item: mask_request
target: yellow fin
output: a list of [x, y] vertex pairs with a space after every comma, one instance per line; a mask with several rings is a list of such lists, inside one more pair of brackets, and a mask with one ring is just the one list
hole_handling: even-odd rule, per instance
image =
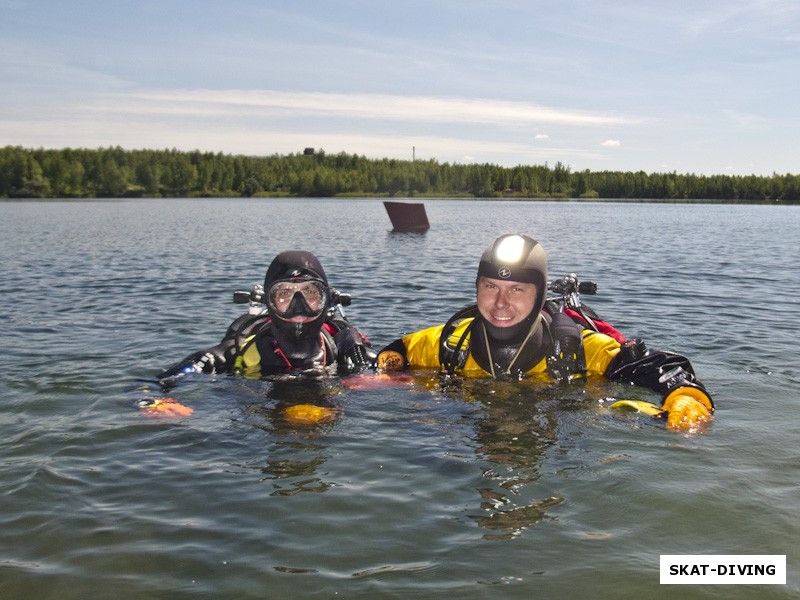
[[283, 409], [283, 415], [286, 420], [295, 425], [312, 425], [329, 422], [335, 418], [337, 413], [333, 408], [319, 406], [307, 404], [298, 404]]
[[649, 402], [636, 400], [620, 400], [610, 405], [611, 409], [631, 410], [641, 412], [652, 416], [656, 416], [660, 415], [664, 412], [661, 408], [654, 404]]

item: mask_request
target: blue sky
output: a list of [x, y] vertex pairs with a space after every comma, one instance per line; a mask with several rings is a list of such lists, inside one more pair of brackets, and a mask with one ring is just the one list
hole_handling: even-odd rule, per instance
[[0, 145], [53, 148], [74, 147], [172, 148], [252, 155], [289, 154], [310, 147], [377, 158], [428, 159], [452, 163], [487, 162], [507, 166], [561, 162], [573, 169], [760, 175], [800, 171], [800, 3], [793, 0], [600, 1], [430, 0], [307, 1], [105, 0], [0, 0]]

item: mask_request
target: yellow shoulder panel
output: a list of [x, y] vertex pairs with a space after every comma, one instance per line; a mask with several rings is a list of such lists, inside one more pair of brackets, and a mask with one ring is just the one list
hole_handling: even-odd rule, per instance
[[619, 352], [620, 344], [615, 340], [607, 335], [589, 330], [584, 330], [583, 335], [584, 349], [587, 368], [587, 372], [603, 374], [611, 361]]

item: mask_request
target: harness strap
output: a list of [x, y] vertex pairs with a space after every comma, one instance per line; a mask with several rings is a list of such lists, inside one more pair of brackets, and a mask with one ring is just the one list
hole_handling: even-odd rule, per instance
[[[328, 356], [337, 356], [337, 347], [332, 335], [331, 331], [336, 331], [335, 327], [325, 322], [320, 331], [320, 341], [322, 352], [322, 364], [326, 367]], [[244, 357], [250, 348], [256, 343], [259, 333], [263, 330], [263, 326], [269, 322], [269, 318], [258, 330], [247, 338], [239, 348], [234, 361], [234, 374], [241, 374], [245, 366]], [[280, 347], [277, 340], [273, 339], [272, 342], [274, 348], [273, 352], [280, 357], [289, 369], [295, 368], [289, 359]]]
[[[468, 357], [472, 331], [477, 324], [482, 322], [477, 305], [472, 305], [462, 309], [452, 316], [444, 326], [440, 338], [439, 356], [441, 364], [448, 375], [453, 376], [457, 368], [463, 368]], [[548, 368], [551, 375], [557, 379], [573, 378], [586, 370], [582, 336], [577, 334], [574, 347], [556, 339], [551, 322], [553, 317], [546, 307], [542, 312], [542, 323], [550, 348], [546, 355]], [[582, 313], [567, 310], [566, 314], [576, 328], [585, 328], [606, 333], [615, 339], [624, 338], [615, 328], [598, 319], [591, 319]], [[514, 366], [537, 328], [532, 327], [509, 364], [505, 374], [510, 375]], [[484, 335], [491, 377], [496, 377], [488, 336]], [[462, 322], [470, 317], [472, 320], [461, 333], [453, 348], [450, 340]], [[613, 331], [616, 335], [612, 335], [605, 330]]]
[[[443, 366], [449, 375], [454, 375], [456, 368], [464, 367], [468, 354], [468, 346], [462, 353], [462, 349], [470, 336], [470, 334], [475, 325], [480, 318], [480, 313], [478, 312], [477, 305], [470, 305], [460, 310], [450, 318], [444, 326], [440, 336], [439, 357], [439, 361]], [[474, 319], [468, 324], [456, 343], [455, 349], [449, 345], [450, 339], [463, 321], [469, 318]]]

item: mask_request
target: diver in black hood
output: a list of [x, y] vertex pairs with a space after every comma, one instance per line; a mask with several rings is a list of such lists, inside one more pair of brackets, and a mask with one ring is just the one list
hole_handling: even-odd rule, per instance
[[280, 254], [272, 261], [265, 276], [264, 291], [270, 321], [269, 326], [271, 336], [262, 335], [255, 341], [262, 355], [271, 351], [265, 342], [269, 337], [273, 338], [270, 345], [274, 346], [273, 354], [278, 348], [293, 368], [308, 368], [324, 363], [322, 356], [325, 350], [325, 344], [321, 342], [321, 331], [332, 301], [332, 294], [323, 267], [312, 253], [301, 251], [289, 251]]
[[286, 251], [277, 255], [267, 269], [263, 289], [259, 290], [257, 300], [262, 309], [241, 316], [230, 325], [222, 342], [208, 349], [196, 352], [162, 371], [159, 377], [161, 381], [191, 372], [221, 373], [228, 372], [253, 376], [305, 371], [320, 372], [335, 364], [338, 372], [352, 372], [373, 364], [375, 355], [367, 338], [352, 326], [337, 307], [347, 299], [330, 286], [325, 272], [316, 256], [306, 251]]
[[710, 396], [696, 376], [689, 360], [678, 354], [646, 348], [641, 340], [628, 340], [583, 304], [578, 312], [563, 310], [547, 299], [547, 257], [539, 242], [525, 235], [509, 234], [500, 237], [484, 251], [479, 263], [476, 282], [476, 304], [459, 311], [445, 324], [414, 332], [394, 341], [378, 353], [377, 366], [383, 371], [395, 371], [410, 367], [438, 368], [447, 376], [458, 374], [468, 377], [519, 378], [546, 374], [556, 381], [574, 381], [592, 373], [650, 388], [663, 396], [659, 414], [666, 416], [668, 426], [673, 429], [690, 429], [710, 420], [714, 406]]

